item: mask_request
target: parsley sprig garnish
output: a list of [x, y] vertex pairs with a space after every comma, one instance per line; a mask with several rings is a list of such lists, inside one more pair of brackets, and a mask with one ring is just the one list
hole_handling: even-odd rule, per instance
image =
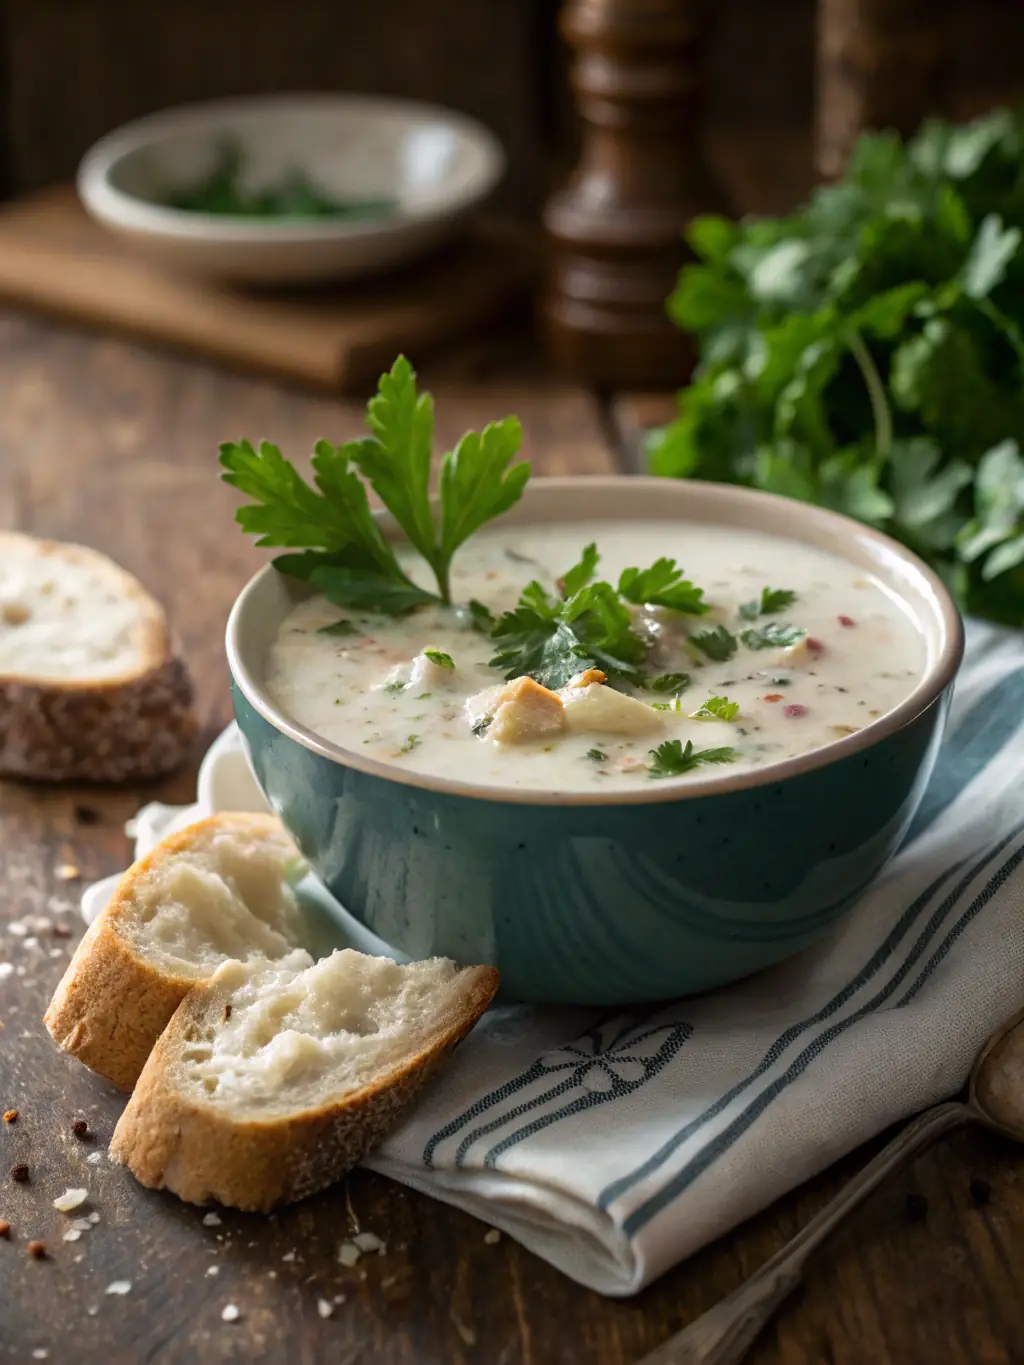
[[660, 778], [679, 776], [703, 764], [720, 764], [732, 762], [738, 757], [737, 751], [730, 746], [696, 751], [691, 741], [687, 741], [685, 747], [679, 739], [666, 741], [650, 752], [651, 762], [647, 770], [651, 777]]
[[789, 647], [796, 643], [806, 635], [806, 631], [798, 627], [770, 622], [759, 629], [747, 629], [742, 632], [741, 639], [746, 647], [753, 650], [760, 650], [776, 647]]
[[[276, 559], [278, 569], [311, 582], [336, 605], [399, 615], [427, 602], [451, 602], [450, 567], [457, 548], [480, 527], [505, 512], [518, 500], [530, 475], [527, 463], [512, 464], [523, 436], [518, 419], [509, 417], [467, 434], [441, 460], [436, 511], [430, 500], [430, 480], [434, 419], [431, 395], [418, 393], [414, 370], [401, 355], [382, 379], [365, 415], [369, 436], [337, 445], [325, 440], [317, 441], [312, 461], [315, 488], [307, 484], [275, 445], [262, 441], [258, 450], [247, 440], [221, 445], [222, 477], [253, 500], [235, 514], [243, 529], [257, 536], [257, 544], [298, 550]], [[369, 505], [367, 483], [375, 491], [416, 550], [431, 567], [438, 591], [422, 589], [405, 574]]]
[[712, 629], [690, 636], [690, 643], [699, 651], [715, 662], [723, 662], [728, 660], [735, 654], [737, 647], [736, 637], [723, 625], [719, 624]]
[[[609, 678], [643, 686], [640, 667], [646, 656], [648, 644], [634, 629], [634, 615], [629, 605], [653, 604], [689, 614], [705, 613], [702, 591], [686, 579], [674, 560], [663, 558], [647, 569], [628, 568], [621, 574], [617, 586], [594, 578], [600, 556], [592, 543], [583, 550], [580, 560], [557, 581], [562, 597], [548, 592], [537, 580], [527, 584], [514, 610], [504, 613], [492, 626], [491, 637], [500, 650], [490, 663], [508, 678], [528, 674], [552, 690], [566, 685], [574, 675], [589, 667], [601, 668]], [[486, 621], [479, 604], [471, 604], [475, 621]], [[671, 675], [679, 689], [686, 684], [686, 675]]]
[[711, 718], [729, 721], [733, 720], [739, 710], [739, 703], [732, 702], [725, 696], [710, 696], [690, 717], [694, 719], [707, 719]]
[[759, 597], [742, 604], [739, 609], [739, 616], [745, 620], [754, 621], [760, 615], [776, 614], [784, 610], [796, 600], [796, 593], [790, 590], [764, 587]]

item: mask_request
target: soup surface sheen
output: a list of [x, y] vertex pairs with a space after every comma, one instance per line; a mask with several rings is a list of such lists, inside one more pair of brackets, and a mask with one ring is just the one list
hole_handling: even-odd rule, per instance
[[[748, 770], [820, 748], [866, 726], [906, 698], [924, 674], [927, 645], [907, 606], [879, 582], [841, 558], [769, 534], [675, 521], [570, 523], [511, 528], [475, 536], [457, 554], [451, 579], [454, 602], [482, 601], [496, 614], [511, 608], [532, 578], [554, 593], [557, 578], [578, 560], [585, 542], [595, 540], [601, 557], [596, 576], [615, 583], [626, 566], [646, 567], [660, 556], [675, 557], [711, 607], [702, 617], [636, 607], [637, 629], [652, 642], [642, 671], [648, 681], [672, 673], [688, 674], [689, 684], [657, 691], [619, 685], [637, 704], [608, 720], [603, 706], [564, 707], [573, 724], [529, 742], [504, 742], [493, 732], [506, 730], [489, 720], [501, 702], [502, 673], [487, 664], [498, 648], [470, 625], [466, 609], [427, 607], [399, 619], [337, 608], [319, 594], [299, 603], [283, 622], [268, 659], [267, 689], [284, 712], [328, 741], [398, 767], [462, 782], [563, 792], [637, 789], [656, 780], [651, 752], [666, 741], [692, 742], [695, 752], [729, 747], [735, 754], [729, 763], [698, 763], [673, 783]], [[722, 624], [737, 639], [733, 657], [715, 662], [687, 639]], [[750, 648], [740, 637], [770, 625], [798, 627], [805, 634], [791, 647]], [[758, 600], [764, 588], [792, 591], [796, 598], [782, 610], [744, 620], [740, 607]], [[739, 705], [732, 720], [692, 717], [713, 696]], [[421, 561], [409, 554], [402, 565], [417, 582], [430, 586]], [[344, 616], [358, 634], [323, 633]], [[449, 655], [454, 669], [424, 659], [425, 649]], [[597, 702], [608, 702], [607, 687], [589, 686]]]

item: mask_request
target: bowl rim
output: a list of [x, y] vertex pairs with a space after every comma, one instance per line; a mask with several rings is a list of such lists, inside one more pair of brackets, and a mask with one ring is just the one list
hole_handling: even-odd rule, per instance
[[533, 478], [527, 487], [561, 491], [581, 488], [663, 488], [666, 483], [682, 489], [716, 490], [715, 496], [764, 508], [767, 530], [786, 539], [797, 539], [770, 526], [773, 511], [784, 507], [791, 517], [831, 532], [840, 545], [832, 552], [845, 559], [840, 546], [852, 533], [898, 559], [914, 573], [935, 600], [941, 640], [935, 656], [914, 689], [899, 704], [858, 731], [796, 756], [737, 773], [719, 772], [697, 778], [667, 779], [632, 790], [596, 791], [547, 791], [460, 781], [412, 771], [342, 748], [288, 717], [270, 697], [245, 659], [241, 636], [248, 605], [266, 577], [277, 572], [271, 562], [259, 570], [239, 592], [228, 618], [225, 641], [228, 665], [236, 686], [254, 710], [276, 730], [316, 754], [345, 767], [403, 786], [494, 803], [552, 807], [608, 807], [664, 804], [765, 787], [829, 766], [872, 747], [904, 728], [932, 706], [956, 677], [964, 653], [964, 628], [962, 619], [943, 581], [913, 552], [883, 533], [836, 512], [759, 490], [698, 480], [668, 480], [659, 476], [603, 475]]
[[[218, 99], [168, 108], [119, 126], [96, 141], [81, 158], [76, 175], [76, 186], [80, 199], [90, 213], [109, 226], [181, 241], [250, 244], [300, 244], [323, 241], [379, 239], [431, 221], [452, 219], [487, 196], [506, 172], [507, 158], [500, 141], [483, 123], [457, 110], [422, 101], [378, 95], [336, 92], [283, 93]], [[367, 114], [401, 114], [413, 120], [447, 125], [461, 140], [473, 143], [483, 155], [483, 169], [463, 191], [404, 208], [381, 217], [350, 222], [344, 220], [272, 221], [209, 214], [153, 203], [121, 189], [112, 182], [111, 175], [125, 157], [176, 132], [200, 132], [224, 117], [254, 113], [332, 112], [341, 113], [358, 109]]]

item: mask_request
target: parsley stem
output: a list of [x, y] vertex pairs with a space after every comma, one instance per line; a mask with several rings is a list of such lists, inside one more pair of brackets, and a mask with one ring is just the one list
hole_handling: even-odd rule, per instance
[[451, 604], [450, 569], [450, 561], [444, 561], [439, 558], [432, 565], [435, 575], [442, 604], [447, 606]]
[[890, 455], [893, 439], [892, 418], [883, 383], [869, 350], [858, 333], [852, 329], [847, 333], [848, 346], [863, 376], [870, 400], [875, 428], [876, 452], [882, 460]]

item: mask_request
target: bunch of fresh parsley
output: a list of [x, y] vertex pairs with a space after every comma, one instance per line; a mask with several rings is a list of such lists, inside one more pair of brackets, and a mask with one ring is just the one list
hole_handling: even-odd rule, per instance
[[649, 443], [653, 469], [660, 474], [742, 483], [827, 506], [886, 530], [931, 561], [968, 611], [1024, 626], [1024, 115], [999, 111], [966, 126], [930, 122], [906, 145], [891, 134], [862, 136], [841, 183], [820, 189], [793, 217], [732, 222], [716, 216], [694, 221], [688, 238], [700, 262], [684, 268], [668, 308], [679, 326], [697, 335], [701, 359], [692, 382], [680, 395], [679, 417]]
[[[382, 378], [367, 410], [368, 437], [338, 445], [318, 440], [312, 459], [315, 488], [306, 482], [276, 446], [264, 441], [257, 449], [247, 440], [221, 445], [222, 477], [253, 500], [235, 514], [243, 529], [256, 535], [260, 546], [286, 547], [299, 552], [279, 556], [274, 563], [283, 572], [309, 581], [335, 605], [399, 615], [429, 602], [451, 602], [450, 573], [454, 552], [475, 531], [517, 502], [530, 475], [527, 463], [512, 464], [523, 437], [518, 419], [511, 416], [466, 435], [441, 459], [436, 503], [430, 494], [434, 416], [431, 395], [417, 393], [415, 371], [401, 355]], [[415, 549], [429, 565], [436, 581], [436, 592], [419, 587], [404, 571], [369, 504], [366, 484], [372, 487]]]

